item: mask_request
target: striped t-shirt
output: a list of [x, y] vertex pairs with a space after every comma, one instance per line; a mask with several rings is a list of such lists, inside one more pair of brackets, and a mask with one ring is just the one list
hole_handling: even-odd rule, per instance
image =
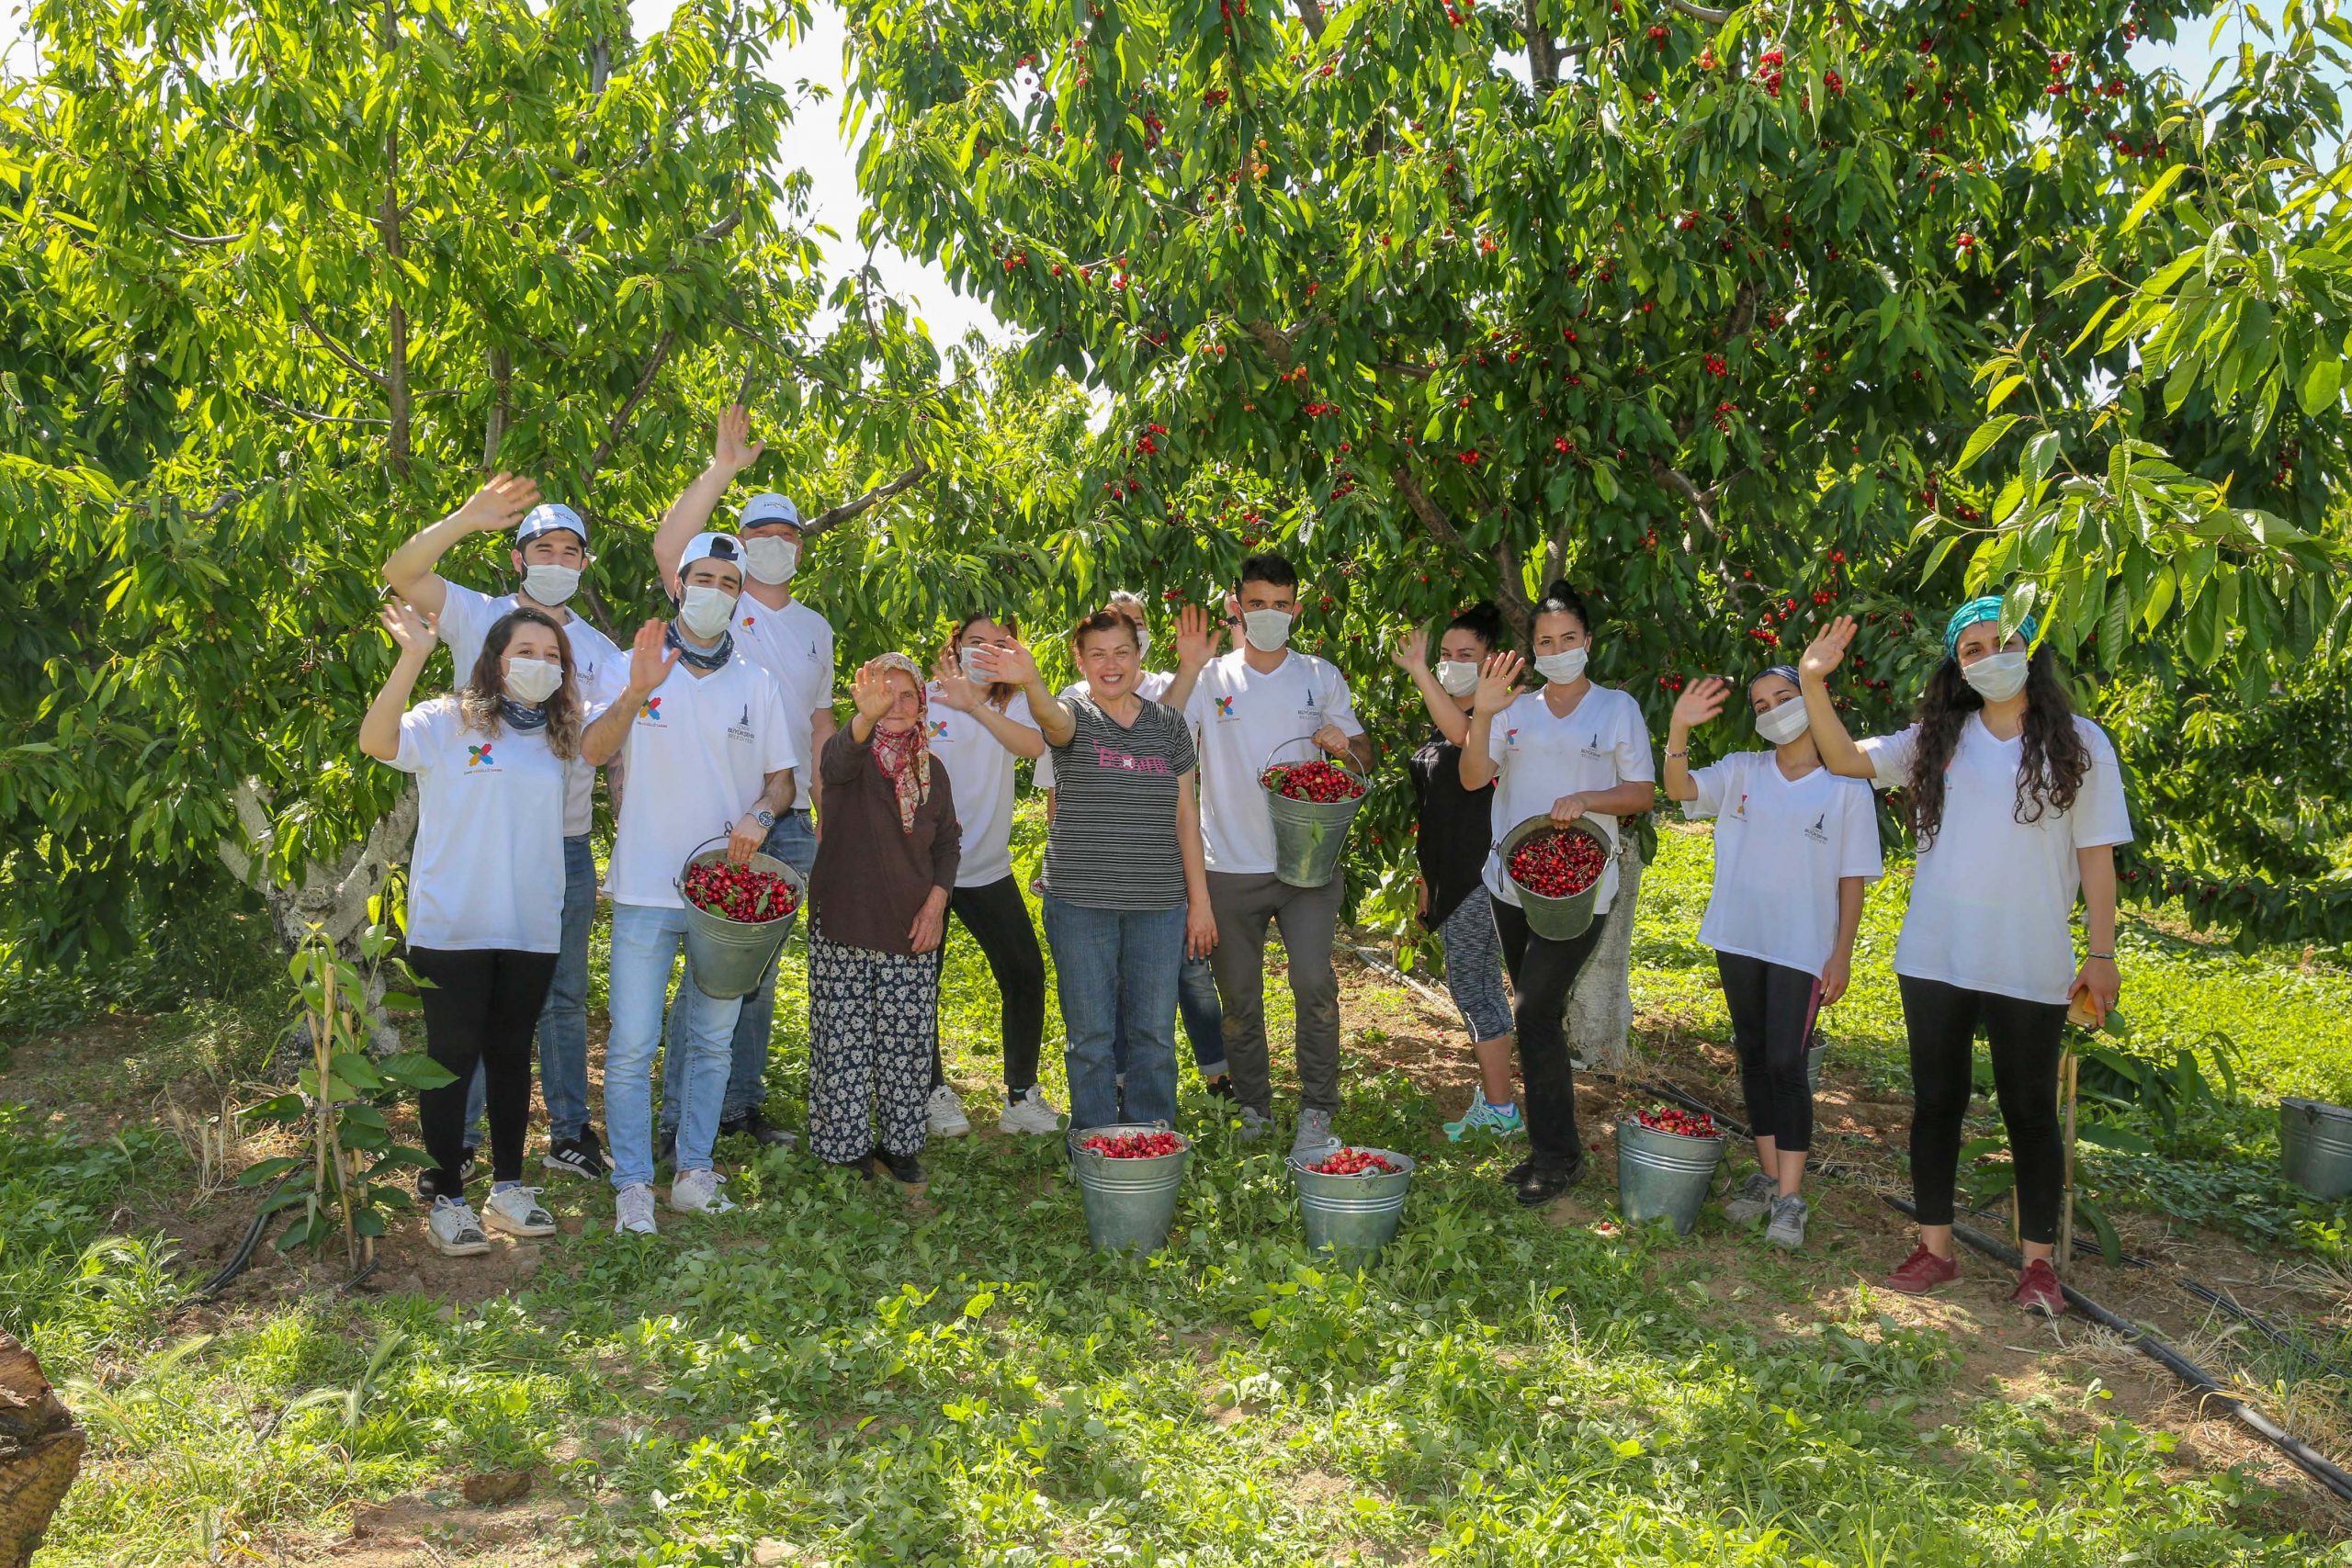
[[1046, 885], [1053, 897], [1076, 905], [1124, 910], [1159, 910], [1183, 907], [1186, 894], [1176, 826], [1180, 778], [1197, 768], [1196, 750], [1183, 716], [1158, 702], [1143, 701], [1132, 727], [1114, 722], [1089, 696], [1063, 697], [1076, 722], [1071, 742], [1052, 748], [1057, 792], [1046, 862]]

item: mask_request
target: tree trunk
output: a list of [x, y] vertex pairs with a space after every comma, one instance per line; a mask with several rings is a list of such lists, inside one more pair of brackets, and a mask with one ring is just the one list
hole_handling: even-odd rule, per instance
[[87, 1439], [46, 1380], [36, 1358], [13, 1337], [0, 1332], [0, 1568], [27, 1568], [56, 1509], [79, 1472]]
[[1570, 994], [1566, 1031], [1573, 1057], [1585, 1066], [1618, 1069], [1630, 1059], [1629, 1040], [1634, 1013], [1630, 994], [1630, 951], [1644, 864], [1634, 832], [1623, 830], [1619, 837], [1618, 861], [1620, 884], [1599, 941]]

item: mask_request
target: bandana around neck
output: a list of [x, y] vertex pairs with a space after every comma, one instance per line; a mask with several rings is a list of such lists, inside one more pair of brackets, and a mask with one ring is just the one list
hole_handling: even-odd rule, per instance
[[921, 669], [903, 654], [883, 654], [876, 662], [887, 668], [902, 671], [913, 681], [918, 701], [916, 722], [908, 729], [894, 733], [876, 726], [870, 741], [877, 766], [893, 785], [902, 832], [911, 833], [915, 814], [929, 794], [931, 758], [927, 741], [927, 693]]
[[501, 696], [501, 712], [503, 722], [518, 732], [535, 731], [545, 728], [548, 721], [545, 706], [526, 705], [510, 696]]
[[696, 649], [684, 640], [675, 625], [672, 623], [665, 627], [664, 639], [665, 645], [678, 651], [682, 660], [691, 668], [707, 672], [718, 670], [724, 666], [731, 656], [732, 643], [731, 630], [722, 634], [717, 645], [708, 650]]

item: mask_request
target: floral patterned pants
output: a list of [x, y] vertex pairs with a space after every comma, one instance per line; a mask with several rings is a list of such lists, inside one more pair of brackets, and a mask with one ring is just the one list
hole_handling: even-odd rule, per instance
[[813, 930], [809, 937], [810, 1071], [809, 1145], [820, 1158], [833, 1164], [854, 1162], [876, 1149], [875, 1125], [878, 1111], [879, 1147], [892, 1156], [915, 1155], [923, 1148], [936, 1034], [940, 955], [888, 953], [830, 942]]

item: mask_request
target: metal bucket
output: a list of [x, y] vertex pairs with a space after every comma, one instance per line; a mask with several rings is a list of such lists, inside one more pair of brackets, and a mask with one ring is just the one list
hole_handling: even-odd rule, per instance
[[1091, 1246], [1098, 1250], [1157, 1251], [1165, 1245], [1176, 1213], [1182, 1179], [1193, 1150], [1189, 1138], [1170, 1156], [1138, 1158], [1114, 1158], [1082, 1147], [1085, 1140], [1095, 1136], [1168, 1132], [1166, 1124], [1114, 1123], [1068, 1133], [1068, 1143], [1085, 1212]]
[[[683, 894], [685, 872], [695, 865], [726, 860], [726, 851], [707, 846], [725, 842], [714, 838], [691, 853], [674, 882], [684, 908], [687, 971], [697, 989], [712, 998], [726, 999], [748, 996], [762, 985], [795, 923], [792, 916], [757, 924], [736, 921], [698, 908]], [[782, 875], [794, 889], [797, 904], [806, 906], [806, 879], [785, 861], [755, 852], [748, 863], [753, 868]]]
[[[1512, 879], [1512, 886], [1532, 933], [1552, 941], [1568, 941], [1583, 934], [1592, 923], [1599, 893], [1608, 875], [1605, 868], [1600, 877], [1582, 893], [1566, 897], [1555, 897], [1535, 894]], [[1497, 846], [1506, 878], [1510, 878], [1509, 861], [1515, 850], [1529, 838], [1555, 826], [1547, 814], [1528, 818], [1510, 829]], [[1568, 829], [1597, 840], [1605, 856], [1614, 856], [1616, 847], [1605, 826], [1597, 818], [1588, 815], [1578, 818]]]
[[2352, 1193], [2352, 1110], [2324, 1102], [2288, 1097], [2280, 1101], [2282, 1163], [2285, 1177], [2297, 1187], [2319, 1199], [2336, 1199]]
[[1329, 1152], [1308, 1158], [1294, 1156], [1285, 1160], [1298, 1190], [1306, 1239], [1310, 1251], [1329, 1251], [1340, 1258], [1367, 1263], [1397, 1232], [1415, 1161], [1392, 1150], [1364, 1148], [1363, 1152], [1380, 1154], [1401, 1168], [1394, 1173], [1343, 1176], [1322, 1174], [1305, 1168], [1328, 1156]]
[[1806, 1055], [1806, 1075], [1809, 1093], [1817, 1095], [1826, 1057], [1829, 1043], [1822, 1032], [1817, 1027], [1812, 1035]]
[[1693, 1228], [1712, 1186], [1713, 1178], [1727, 1146], [1727, 1137], [1702, 1139], [1659, 1132], [1627, 1117], [1617, 1124], [1617, 1146], [1620, 1207], [1628, 1224], [1640, 1224], [1662, 1215], [1671, 1219], [1678, 1234], [1688, 1235]]
[[[1361, 794], [1351, 800], [1330, 803], [1293, 800], [1268, 787], [1264, 792], [1273, 826], [1276, 877], [1286, 886], [1314, 889], [1329, 885], [1338, 869], [1351, 824], [1368, 795]], [[1261, 765], [1261, 776], [1285, 747], [1312, 743], [1312, 738], [1298, 738], [1278, 745]], [[1315, 760], [1330, 761], [1363, 784], [1367, 783], [1351, 764], [1318, 753]]]

